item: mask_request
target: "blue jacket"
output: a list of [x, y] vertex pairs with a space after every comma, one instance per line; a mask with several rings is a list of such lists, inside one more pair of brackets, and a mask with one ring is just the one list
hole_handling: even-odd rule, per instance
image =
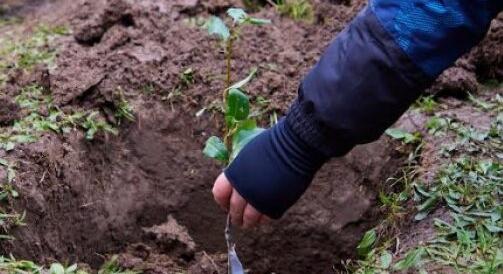
[[279, 218], [292, 205], [296, 202], [309, 185], [316, 171], [330, 158], [344, 155], [356, 145], [374, 141], [407, 110], [410, 105], [436, 78], [440, 73], [453, 64], [455, 60], [468, 51], [482, 39], [489, 28], [490, 22], [503, 8], [503, 0], [371, 0], [369, 4], [334, 40], [316, 65], [301, 83], [298, 96], [289, 111], [285, 119], [250, 142], [225, 172], [233, 187], [251, 204], [261, 212], [273, 218]]

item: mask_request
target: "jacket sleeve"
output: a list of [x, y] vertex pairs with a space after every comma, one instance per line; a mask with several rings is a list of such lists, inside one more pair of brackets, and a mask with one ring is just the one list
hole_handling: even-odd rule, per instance
[[391, 125], [396, 121], [425, 88], [429, 87], [439, 74], [454, 63], [456, 59], [469, 50], [483, 38], [490, 24], [491, 20], [503, 6], [503, 1], [479, 0], [372, 0], [369, 5], [333, 42], [317, 64], [302, 82], [298, 99], [292, 107], [288, 116], [288, 121], [296, 133], [328, 156], [339, 156], [344, 154], [357, 144], [364, 144], [375, 140]]
[[298, 97], [291, 107], [285, 119], [250, 142], [225, 172], [235, 189], [250, 203], [261, 212], [277, 219], [302, 195], [323, 162], [331, 157], [344, 155], [355, 146], [376, 140], [392, 124], [399, 118], [424, 89], [430, 86], [436, 77], [459, 57], [479, 42], [487, 31], [491, 21], [503, 7], [503, 1], [488, 0], [371, 0], [369, 4], [334, 40], [316, 65], [301, 83]]

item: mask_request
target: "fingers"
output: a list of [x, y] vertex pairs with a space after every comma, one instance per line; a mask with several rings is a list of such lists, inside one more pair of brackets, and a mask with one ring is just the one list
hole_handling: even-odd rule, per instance
[[228, 212], [230, 214], [232, 223], [237, 226], [245, 228], [251, 228], [260, 224], [268, 224], [271, 220], [266, 216], [257, 211], [252, 205], [248, 204], [246, 200], [236, 191], [235, 191], [223, 172], [216, 180], [212, 190], [214, 198], [218, 205]]
[[216, 180], [212, 190], [213, 195], [215, 200], [220, 207], [227, 211], [229, 210], [229, 205], [231, 196], [233, 192], [233, 188], [229, 181], [227, 179], [224, 173], [222, 173]]
[[247, 204], [244, 210], [243, 217], [243, 228], [248, 229], [246, 228], [251, 228], [255, 226], [260, 222], [262, 215], [262, 214], [255, 209], [252, 205], [248, 204]]
[[232, 193], [230, 201], [230, 209], [229, 213], [231, 216], [231, 220], [234, 225], [238, 226], [242, 226], [243, 224], [243, 218], [244, 210], [247, 204], [246, 200], [236, 191], [234, 190]]

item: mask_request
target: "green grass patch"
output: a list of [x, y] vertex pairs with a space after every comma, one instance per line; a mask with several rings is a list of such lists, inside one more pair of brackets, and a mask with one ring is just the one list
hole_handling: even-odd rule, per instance
[[[51, 96], [44, 93], [43, 88], [37, 85], [31, 85], [22, 89], [20, 93], [15, 99], [16, 103], [28, 114], [21, 119], [15, 122], [12, 127], [8, 127], [0, 128], [0, 148], [9, 151], [14, 149], [17, 144], [36, 142], [44, 132], [52, 132], [60, 134], [67, 133], [73, 130], [82, 129], [85, 133], [86, 139], [90, 140], [94, 139], [95, 135], [99, 133], [118, 135], [118, 130], [99, 116], [99, 112], [95, 111], [75, 111], [69, 114], [63, 112], [57, 106], [53, 104]], [[133, 116], [132, 111], [128, 103], [125, 99], [121, 99], [116, 110], [116, 117], [121, 118], [132, 119]]]
[[[19, 260], [12, 256], [7, 257], [5, 256], [0, 256], [0, 270], [2, 273], [13, 274], [90, 274], [90, 272], [79, 268], [77, 264], [67, 266], [60, 263], [53, 263], [48, 269], [35, 263], [35, 262], [27, 260]], [[100, 274], [139, 274], [142, 272], [130, 270], [124, 270], [118, 265], [116, 256], [114, 256], [103, 265], [97, 273]]]
[[431, 96], [423, 96], [418, 99], [413, 105], [412, 107], [417, 109], [428, 114], [432, 114], [433, 113], [437, 110], [439, 105], [435, 100], [434, 95], [429, 95]]
[[276, 8], [281, 15], [289, 17], [295, 20], [300, 21], [312, 22], [314, 19], [314, 12], [312, 4], [307, 0], [276, 0], [271, 2], [273, 2]]
[[68, 35], [70, 32], [68, 28], [64, 26], [54, 26], [38, 25], [29, 37], [23, 37], [23, 35], [18, 33], [8, 33], [2, 37], [0, 37], [0, 86], [7, 78], [7, 74], [10, 69], [29, 69], [38, 64], [44, 64], [52, 67], [56, 52], [56, 50], [50, 46], [55, 39], [64, 35]]
[[[402, 170], [402, 175], [395, 176], [387, 181], [388, 188], [380, 193], [379, 200], [382, 208], [386, 212], [382, 222], [375, 228], [364, 235], [357, 249], [360, 259], [346, 262], [347, 273], [388, 273], [415, 270], [421, 274], [433, 269], [450, 269], [457, 273], [503, 273], [503, 112], [501, 106], [501, 95], [497, 95], [486, 101], [470, 96], [469, 103], [493, 118], [490, 129], [482, 130], [454, 118], [439, 115], [431, 117], [425, 126], [429, 135], [451, 141], [439, 149], [439, 156], [444, 156], [445, 164], [439, 168], [431, 182], [426, 183], [418, 180], [417, 175], [422, 170], [417, 161], [420, 157], [420, 149], [425, 141], [411, 133], [397, 129], [388, 130], [388, 135], [405, 143], [415, 144], [417, 149], [410, 155], [408, 163]], [[404, 216], [407, 222], [413, 217], [417, 223], [429, 218], [433, 223], [433, 237], [417, 244], [404, 254], [400, 246], [399, 231], [397, 227]], [[424, 98], [417, 106], [427, 113], [436, 108], [430, 99]], [[429, 216], [440, 207], [447, 209], [447, 215], [433, 219]], [[411, 202], [416, 206], [411, 209]]]

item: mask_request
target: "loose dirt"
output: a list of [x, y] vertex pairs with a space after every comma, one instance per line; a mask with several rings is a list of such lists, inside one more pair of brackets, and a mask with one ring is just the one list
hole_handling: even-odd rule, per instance
[[[48, 264], [54, 260], [86, 263], [96, 270], [107, 255], [118, 254], [121, 266], [141, 269], [146, 273], [225, 273], [225, 244], [223, 233], [225, 214], [214, 204], [210, 191], [214, 179], [222, 168], [202, 156], [201, 149], [206, 138], [217, 130], [222, 123], [212, 109], [222, 90], [224, 59], [217, 43], [196, 26], [196, 19], [223, 13], [229, 6], [240, 5], [238, 1], [167, 1], [86, 0], [82, 1], [45, 1], [23, 24], [29, 25], [36, 21], [69, 24], [73, 34], [57, 41], [56, 68], [47, 71], [41, 67], [31, 72], [11, 75], [0, 101], [0, 125], [7, 126], [17, 119], [18, 111], [12, 99], [28, 80], [43, 85], [62, 110], [98, 108], [109, 121], [114, 121], [113, 113], [117, 96], [124, 96], [131, 104], [136, 115], [135, 122], [122, 124], [119, 137], [103, 136], [87, 142], [79, 131], [64, 135], [44, 134], [37, 143], [22, 145], [10, 153], [0, 152], [0, 156], [16, 162], [17, 176], [15, 184], [21, 196], [11, 204], [19, 212], [26, 211], [25, 225], [10, 232], [17, 240], [1, 243], [3, 253]], [[253, 273], [326, 273], [341, 267], [341, 261], [355, 256], [355, 247], [364, 232], [380, 220], [376, 197], [382, 183], [399, 169], [405, 156], [394, 149], [396, 145], [383, 137], [378, 142], [358, 148], [346, 157], [332, 161], [324, 167], [305, 196], [282, 220], [257, 230], [242, 232], [238, 234], [238, 251], [246, 267]], [[259, 74], [248, 88], [253, 100], [260, 96], [271, 100], [262, 111], [283, 113], [295, 95], [299, 80], [315, 62], [325, 47], [363, 5], [365, 1], [354, 1], [350, 4], [339, 4], [332, 1], [315, 1], [315, 22], [310, 24], [279, 17], [271, 6], [263, 9], [255, 15], [273, 19], [273, 24], [260, 29], [246, 30], [234, 54], [239, 57], [232, 63], [236, 80], [246, 75], [251, 67], [258, 66]], [[485, 44], [475, 50], [465, 70], [474, 74], [468, 87], [477, 86], [477, 78], [501, 77], [500, 60], [487, 53], [492, 42], [490, 34]], [[187, 85], [181, 83], [179, 75], [189, 67], [194, 71], [194, 83]], [[195, 114], [204, 107], [208, 108], [200, 117]], [[460, 81], [446, 74], [449, 80]], [[444, 90], [440, 84], [435, 90]]]

